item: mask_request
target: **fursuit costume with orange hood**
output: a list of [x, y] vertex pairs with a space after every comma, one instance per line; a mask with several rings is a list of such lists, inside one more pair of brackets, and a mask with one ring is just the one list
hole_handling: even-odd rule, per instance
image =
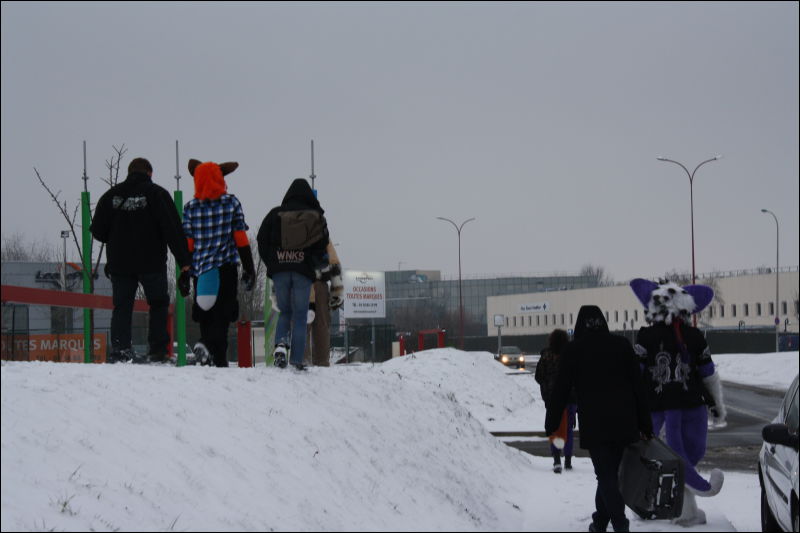
[[239, 307], [237, 296], [238, 265], [241, 261], [243, 268], [242, 282], [245, 290], [252, 290], [255, 279], [255, 270], [247, 233], [248, 229], [240, 202], [234, 195], [228, 193], [224, 176], [236, 170], [238, 163], [232, 162], [219, 164], [191, 159], [187, 167], [194, 178], [195, 192], [194, 198], [184, 206], [183, 229], [192, 255], [192, 273], [194, 280], [195, 295], [191, 318], [200, 324], [201, 337], [194, 350], [201, 364], [213, 364], [218, 367], [227, 367], [228, 325], [238, 319]]
[[705, 285], [679, 286], [673, 282], [663, 281], [659, 284], [645, 279], [634, 279], [629, 284], [645, 309], [645, 318], [649, 325], [640, 329], [637, 335], [635, 348], [642, 366], [655, 433], [659, 434], [663, 427], [667, 444], [685, 460], [685, 487], [682, 516], [674, 521], [682, 526], [688, 526], [706, 523], [705, 513], [697, 507], [694, 496], [714, 496], [720, 491], [725, 477], [719, 469], [712, 469], [709, 480], [704, 479], [696, 470], [696, 466], [705, 454], [709, 414], [716, 425], [724, 424], [726, 414], [719, 375], [711, 358], [709, 347], [702, 332], [689, 324], [690, 315], [701, 312], [712, 300], [715, 292]]

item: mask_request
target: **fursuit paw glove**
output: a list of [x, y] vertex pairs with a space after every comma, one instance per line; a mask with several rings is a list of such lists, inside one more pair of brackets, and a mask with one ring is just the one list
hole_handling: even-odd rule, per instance
[[312, 324], [315, 318], [315, 303], [311, 302], [313, 303], [309, 303], [309, 306], [307, 316], [307, 324]]
[[243, 287], [245, 291], [252, 291], [255, 283], [255, 269], [251, 249], [249, 245], [238, 247], [238, 252], [242, 262], [243, 270], [242, 278], [241, 279]]
[[715, 404], [709, 407], [709, 413], [710, 421], [715, 425], [721, 425], [725, 424], [727, 412], [725, 407], [721, 382], [718, 371], [713, 374], [703, 379], [705, 387], [713, 399]]
[[331, 282], [329, 308], [332, 310], [338, 309], [342, 307], [344, 303], [344, 290], [340, 264], [336, 264], [331, 266]]

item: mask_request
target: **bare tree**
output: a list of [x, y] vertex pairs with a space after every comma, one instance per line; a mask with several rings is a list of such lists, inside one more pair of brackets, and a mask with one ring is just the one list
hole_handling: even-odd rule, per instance
[[[80, 259], [81, 264], [84, 264], [83, 250], [78, 240], [78, 231], [76, 231], [76, 222], [77, 216], [80, 206], [80, 200], [77, 201], [75, 207], [70, 211], [68, 204], [64, 199], [63, 204], [59, 198], [61, 191], [54, 193], [36, 168], [34, 166], [34, 171], [38, 180], [49, 196], [67, 223], [71, 231], [72, 239]], [[106, 179], [100, 178], [112, 188], [119, 180], [120, 164], [122, 157], [127, 151], [123, 143], [119, 148], [112, 146], [115, 153], [105, 162], [110, 176]], [[97, 273], [105, 245], [101, 245], [97, 257], [95, 264], [89, 277], [92, 291], [93, 293], [93, 280]]]
[[592, 279], [595, 283], [597, 287], [610, 286], [614, 285], [614, 281], [606, 272], [604, 267], [590, 264], [586, 264], [579, 270], [579, 275]]
[[2, 248], [1, 257], [2, 262], [15, 261], [54, 262], [59, 256], [56, 246], [48, 244], [43, 241], [34, 242], [30, 244], [25, 241], [25, 237], [21, 232], [17, 232], [9, 236], [2, 236]]

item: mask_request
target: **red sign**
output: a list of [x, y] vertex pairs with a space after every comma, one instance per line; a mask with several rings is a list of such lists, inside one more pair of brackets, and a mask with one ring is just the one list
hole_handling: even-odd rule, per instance
[[[2, 335], [2, 358], [9, 360], [72, 362], [84, 362], [84, 334], [33, 334], [31, 335]], [[94, 358], [94, 362], [100, 363], [106, 361], [107, 346], [106, 334], [95, 333], [93, 337], [92, 351]]]

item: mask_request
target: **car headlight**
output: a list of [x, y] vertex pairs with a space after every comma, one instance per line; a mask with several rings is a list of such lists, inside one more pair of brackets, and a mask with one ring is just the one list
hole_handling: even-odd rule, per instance
[[507, 355], [502, 355], [501, 358], [501, 362], [505, 364], [508, 363], [509, 359]]
[[519, 364], [520, 363], [524, 363], [525, 361], [525, 360], [524, 356], [520, 356], [518, 359]]

